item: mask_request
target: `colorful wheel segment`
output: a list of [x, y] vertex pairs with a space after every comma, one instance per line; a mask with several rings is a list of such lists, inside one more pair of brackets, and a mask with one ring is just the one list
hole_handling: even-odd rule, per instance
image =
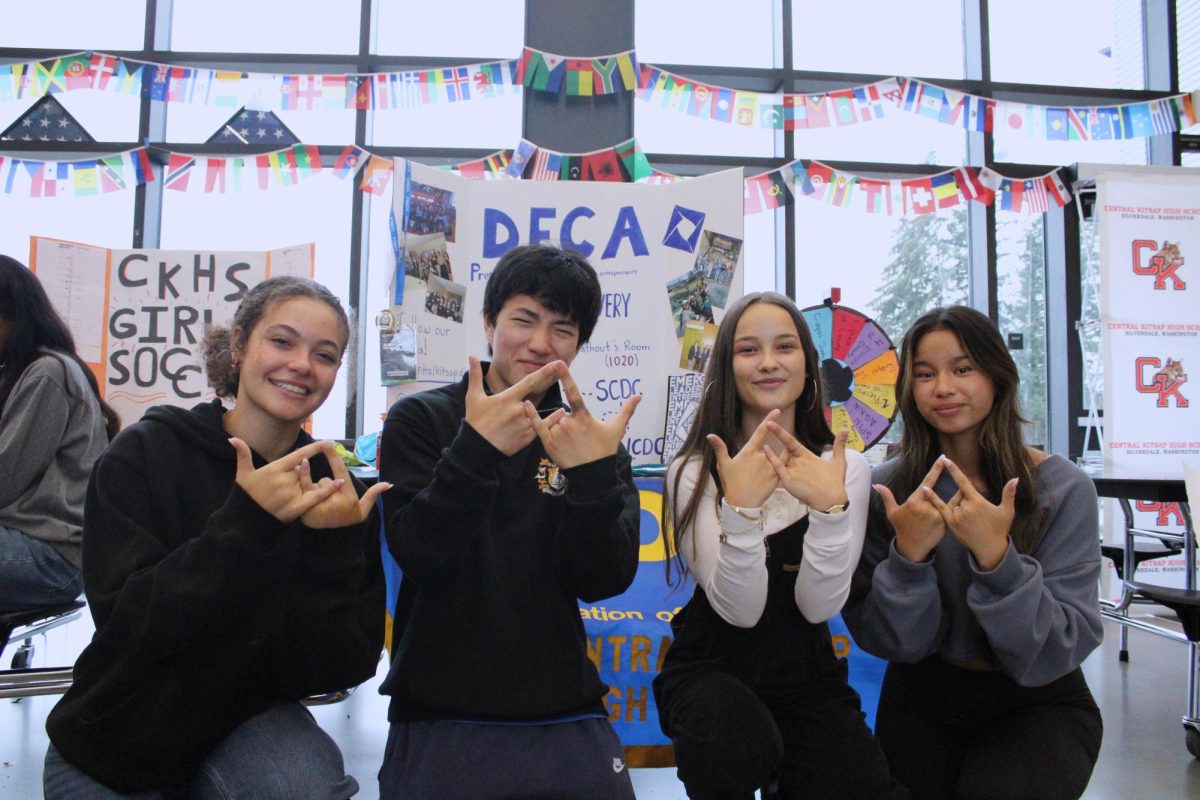
[[802, 313], [810, 329], [820, 358], [826, 417], [835, 432], [845, 429], [849, 431], [848, 447], [863, 452], [884, 437], [896, 413], [896, 383], [898, 376], [898, 358], [893, 344], [885, 332], [872, 320], [856, 310], [836, 305], [820, 305], [803, 309]]

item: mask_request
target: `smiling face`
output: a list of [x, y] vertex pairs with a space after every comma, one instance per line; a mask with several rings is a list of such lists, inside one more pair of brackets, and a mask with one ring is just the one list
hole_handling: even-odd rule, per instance
[[747, 308], [737, 323], [733, 345], [733, 370], [738, 397], [742, 404], [744, 413], [759, 419], [772, 409], [781, 409], [791, 419], [795, 403], [804, 391], [806, 378], [806, 362], [799, 334], [791, 316], [784, 308], [771, 303], [759, 302]]
[[325, 400], [333, 386], [347, 341], [339, 317], [328, 304], [315, 298], [298, 296], [271, 304], [258, 320], [237, 356], [240, 366], [236, 406], [242, 415], [264, 414], [279, 422], [299, 424], [309, 417]]
[[579, 346], [579, 326], [562, 313], [553, 311], [529, 295], [519, 294], [511, 297], [503, 304], [493, 323], [485, 320], [485, 331], [492, 350], [492, 361], [485, 380], [492, 392], [501, 392], [547, 364], [559, 359], [569, 365], [577, 354]]
[[921, 415], [937, 432], [944, 448], [948, 438], [965, 438], [974, 443], [981, 425], [991, 411], [995, 400], [995, 388], [992, 380], [969, 356], [956, 333], [946, 329], [937, 329], [925, 334], [916, 345], [912, 366], [912, 386], [913, 398]]

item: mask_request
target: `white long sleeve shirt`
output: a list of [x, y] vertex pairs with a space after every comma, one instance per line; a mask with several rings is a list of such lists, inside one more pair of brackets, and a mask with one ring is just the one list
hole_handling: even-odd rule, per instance
[[[784, 529], [810, 514], [795, 586], [795, 601], [802, 615], [811, 623], [825, 622], [839, 612], [848, 595], [851, 579], [863, 547], [870, 488], [870, 469], [863, 455], [847, 450], [846, 490], [850, 505], [846, 512], [831, 515], [812, 510], [781, 487], [776, 489], [759, 509], [741, 509], [753, 516], [761, 510], [762, 524], [747, 518], [718, 498], [716, 485], [708, 475], [701, 476], [699, 458], [673, 462], [668, 471], [668, 486], [675, 487], [675, 476], [680, 475], [678, 490], [673, 493], [674, 510], [677, 516], [703, 476], [703, 494], [694, 522], [681, 538], [680, 551], [697, 583], [704, 591], [713, 609], [728, 623], [743, 628], [753, 627], [762, 615], [767, 598], [766, 537]], [[827, 460], [832, 456], [828, 450], [821, 456]]]

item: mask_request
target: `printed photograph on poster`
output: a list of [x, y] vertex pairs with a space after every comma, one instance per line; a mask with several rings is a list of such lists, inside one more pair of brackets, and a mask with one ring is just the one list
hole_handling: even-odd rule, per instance
[[456, 212], [453, 192], [414, 181], [410, 185], [407, 216], [404, 221], [404, 232], [411, 234], [423, 235], [434, 233], [444, 233], [446, 242], [455, 242]]
[[405, 246], [406, 256], [404, 260], [405, 274], [424, 282], [432, 275], [447, 280], [453, 280], [450, 258], [446, 247], [447, 241], [445, 234], [441, 232], [408, 236]]
[[741, 248], [743, 243], [741, 239], [711, 231], [704, 231], [694, 267], [703, 273], [709, 299], [712, 306], [719, 308], [725, 307]]
[[669, 463], [683, 444], [697, 410], [703, 392], [704, 375], [690, 374], [668, 376], [668, 389], [664, 436], [664, 451], [662, 459], [663, 463]]
[[673, 317], [676, 338], [680, 338], [684, 335], [686, 323], [690, 321], [714, 322], [712, 307], [708, 294], [704, 273], [698, 269], [694, 269], [668, 282], [667, 286], [668, 296]]
[[412, 326], [402, 326], [392, 331], [380, 330], [381, 382], [384, 386], [398, 385], [415, 381], [417, 375], [416, 332]]
[[463, 285], [446, 280], [432, 274], [428, 277], [425, 310], [438, 316], [459, 323], [463, 322], [463, 309], [467, 287]]
[[719, 325], [692, 320], [686, 323], [681, 348], [679, 366], [690, 371], [702, 373], [706, 370], [718, 330]]

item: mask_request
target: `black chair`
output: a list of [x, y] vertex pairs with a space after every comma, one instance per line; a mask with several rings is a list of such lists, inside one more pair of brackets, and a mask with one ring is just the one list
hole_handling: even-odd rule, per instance
[[[1127, 617], [1129, 607], [1135, 603], [1146, 603], [1151, 601], [1137, 593], [1129, 584], [1134, 580], [1138, 566], [1146, 561], [1176, 556], [1184, 551], [1184, 545], [1178, 536], [1160, 531], [1139, 528], [1135, 526], [1132, 508], [1129, 499], [1119, 497], [1119, 503], [1124, 517], [1125, 529], [1121, 542], [1110, 544], [1101, 543], [1102, 555], [1111, 559], [1122, 585], [1122, 598], [1114, 604], [1102, 602], [1117, 613]], [[1128, 628], [1122, 625], [1119, 633], [1120, 641], [1118, 656], [1120, 662], [1129, 662]]]
[[[1135, 573], [1138, 567], [1146, 561], [1177, 556], [1183, 551], [1182, 544], [1154, 540], [1143, 543], [1139, 542], [1132, 553], [1132, 562]], [[1112, 560], [1119, 579], [1125, 580], [1124, 567], [1124, 559], [1125, 547], [1123, 542], [1118, 544], [1101, 544], [1102, 555]], [[1131, 580], [1136, 576], [1130, 575]]]
[[64, 604], [45, 606], [22, 610], [0, 613], [0, 652], [5, 649], [14, 635], [23, 641], [13, 656], [10, 667], [15, 670], [26, 669], [31, 665], [34, 651], [33, 637], [77, 619], [81, 614], [85, 603], [81, 600], [75, 600]]
[[1197, 706], [1196, 682], [1200, 680], [1200, 590], [1165, 587], [1138, 582], [1131, 582], [1131, 587], [1139, 594], [1175, 612], [1179, 617], [1189, 649], [1189, 695], [1187, 712], [1182, 720], [1185, 731], [1187, 749], [1193, 757], [1200, 758], [1200, 710]]

